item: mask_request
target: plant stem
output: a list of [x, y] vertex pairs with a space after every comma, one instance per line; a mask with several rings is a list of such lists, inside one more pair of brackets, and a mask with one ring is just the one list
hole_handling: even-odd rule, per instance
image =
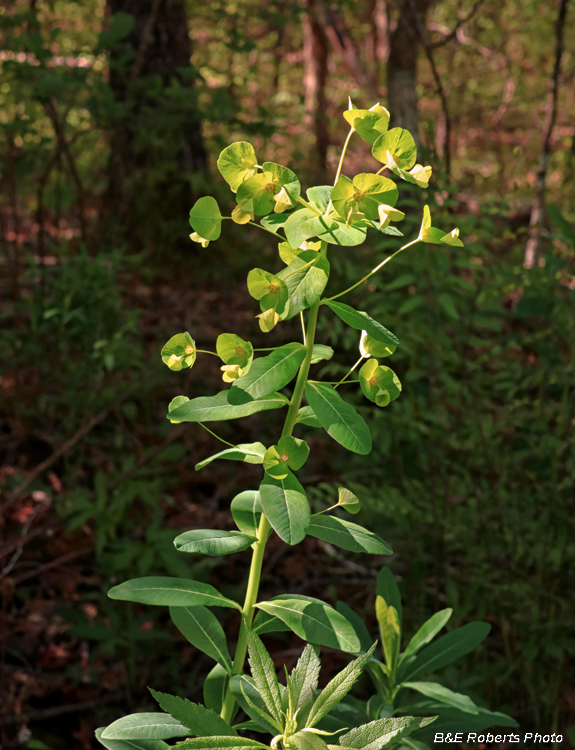
[[199, 422], [200, 426], [202, 427], [213, 436], [223, 443], [231, 447], [235, 447], [235, 445], [225, 440], [219, 436], [214, 432], [208, 428], [201, 422]]
[[420, 241], [419, 236], [418, 238], [400, 248], [396, 252], [389, 256], [377, 266], [369, 273], [357, 282], [347, 289], [333, 296], [333, 297], [321, 300], [323, 305], [338, 298], [348, 293], [364, 282], [368, 279], [390, 261], [401, 252], [404, 250]]
[[[233, 664], [233, 675], [242, 674], [247, 651], [247, 626], [251, 626], [254, 616], [254, 605], [257, 600], [265, 547], [271, 527], [266, 516], [262, 513], [258, 530], [258, 540], [254, 545], [247, 590], [242, 612], [242, 619]], [[318, 313], [320, 305], [319, 301], [310, 308], [306, 336], [306, 354], [299, 371], [281, 436], [291, 436], [297, 418], [309, 372], [313, 349]], [[235, 699], [228, 685], [221, 713], [221, 717], [230, 724], [232, 719], [235, 703]], [[326, 245], [322, 242], [322, 253], [326, 253]]]
[[366, 357], [366, 355], [362, 355], [358, 360], [348, 372], [334, 387], [335, 388], [344, 383], [351, 374]]
[[[351, 137], [356, 130], [352, 127], [349, 132], [343, 147], [334, 182], [334, 186], [336, 185], [341, 174], [342, 169], [344, 160], [348, 145], [350, 141]], [[324, 216], [328, 215], [332, 207], [332, 200], [330, 199], [326, 210]]]

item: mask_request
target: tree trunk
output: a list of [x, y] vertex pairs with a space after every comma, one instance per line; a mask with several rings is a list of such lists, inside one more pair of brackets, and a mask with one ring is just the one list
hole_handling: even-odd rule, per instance
[[[109, 52], [109, 84], [113, 95], [115, 112], [112, 117], [108, 182], [103, 211], [108, 225], [122, 226], [121, 234], [139, 242], [153, 238], [174, 239], [187, 229], [186, 217], [191, 202], [190, 173], [206, 172], [206, 156], [195, 98], [193, 70], [190, 63], [191, 48], [184, 0], [106, 0], [107, 14], [128, 22], [123, 14], [129, 14], [134, 21], [131, 30], [111, 46]], [[178, 228], [169, 225], [176, 221]]]
[[417, 65], [420, 46], [420, 36], [418, 32], [418, 23], [425, 27], [427, 13], [433, 0], [400, 0], [396, 29], [390, 34], [389, 55], [387, 67], [388, 105], [391, 116], [391, 125], [407, 129], [419, 144], [417, 84]]
[[304, 79], [305, 115], [304, 126], [314, 134], [315, 144], [312, 162], [315, 175], [320, 182], [325, 181], [327, 169], [327, 154], [329, 143], [329, 135], [327, 118], [325, 89], [328, 69], [328, 42], [322, 25], [319, 21], [316, 11], [314, 0], [306, 0], [305, 11], [302, 15], [302, 20], [304, 36]]

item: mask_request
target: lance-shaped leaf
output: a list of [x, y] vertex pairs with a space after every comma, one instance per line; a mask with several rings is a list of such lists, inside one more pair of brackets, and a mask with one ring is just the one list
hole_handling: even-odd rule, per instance
[[489, 624], [481, 622], [471, 622], [443, 636], [423, 649], [415, 659], [400, 670], [400, 677], [402, 681], [409, 681], [421, 674], [431, 672], [441, 668], [470, 652], [486, 638], [491, 628]]
[[97, 740], [105, 747], [109, 750], [165, 750], [170, 746], [162, 740], [115, 740], [105, 739], [101, 736], [106, 727], [96, 728], [95, 735]]
[[368, 454], [372, 447], [371, 435], [367, 424], [352, 406], [343, 400], [332, 386], [326, 384], [314, 382], [308, 382], [305, 386], [305, 396], [322, 426], [331, 437], [350, 451], [363, 455]]
[[344, 549], [356, 552], [362, 552], [372, 554], [392, 554], [391, 548], [377, 535], [358, 525], [334, 516], [318, 515], [312, 517], [307, 534]]
[[361, 368], [358, 375], [361, 389], [365, 396], [370, 400], [379, 406], [383, 407], [387, 406], [390, 402], [398, 398], [402, 389], [401, 383], [393, 371], [389, 368], [384, 366], [379, 366], [377, 359], [369, 359]]
[[436, 682], [406, 682], [401, 685], [402, 688], [410, 688], [432, 699], [458, 709], [466, 713], [478, 715], [480, 710], [468, 696], [454, 692]]
[[236, 675], [231, 678], [230, 684], [230, 688], [237, 702], [250, 718], [255, 721], [262, 730], [269, 732], [274, 735], [282, 731], [282, 725], [273, 716], [268, 713], [267, 708], [263, 699], [260, 695], [253, 679], [244, 675]]
[[309, 642], [328, 647], [336, 648], [351, 653], [357, 653], [361, 647], [352, 627], [343, 616], [327, 604], [317, 599], [301, 595], [285, 594], [264, 602], [259, 602], [255, 606], [287, 624], [296, 635]]
[[382, 596], [388, 606], [393, 606], [398, 614], [400, 625], [402, 621], [402, 609], [401, 594], [394, 575], [389, 568], [383, 567], [378, 574], [376, 587], [377, 595]]
[[361, 650], [366, 651], [370, 648], [373, 643], [373, 640], [362, 619], [346, 604], [344, 602], [338, 601], [336, 607], [338, 612], [340, 612], [351, 624], [360, 642]]
[[186, 699], [156, 691], [150, 688], [150, 692], [163, 710], [189, 729], [190, 733], [200, 737], [221, 736], [237, 737], [237, 731], [216, 713], [202, 705], [193, 703]]
[[192, 738], [176, 743], [173, 748], [179, 750], [269, 750], [269, 746], [261, 743], [255, 740], [239, 736], [232, 737], [222, 736], [215, 736], [211, 737]]
[[204, 702], [206, 706], [217, 713], [220, 713], [222, 708], [230, 679], [229, 673], [225, 667], [218, 663], [212, 669], [204, 680], [203, 691]]
[[294, 708], [297, 710], [298, 726], [305, 726], [305, 722], [314, 699], [318, 685], [320, 669], [321, 665], [317, 646], [308, 643], [304, 649], [297, 663], [290, 676], [290, 682], [294, 704]]
[[323, 739], [315, 733], [315, 730], [308, 730], [304, 729], [286, 738], [285, 744], [286, 750], [327, 750], [327, 745], [324, 739]]
[[305, 441], [291, 436], [282, 436], [276, 445], [272, 446], [266, 450], [263, 462], [264, 468], [270, 476], [280, 479], [285, 477], [288, 473], [287, 468], [297, 471], [305, 464], [309, 455], [309, 447]]
[[232, 515], [237, 526], [244, 533], [252, 536], [257, 537], [262, 510], [259, 491], [251, 491], [247, 490], [239, 494], [232, 500], [231, 507]]
[[396, 717], [379, 719], [353, 729], [339, 738], [339, 746], [329, 746], [331, 750], [335, 747], [353, 748], [355, 750], [380, 750], [393, 742], [394, 746], [401, 739], [415, 731], [432, 723], [437, 717]]
[[256, 465], [263, 463], [266, 448], [262, 443], [256, 442], [257, 443], [241, 444], [225, 449], [211, 456], [196, 464], [195, 469], [198, 471], [217, 459], [237, 460]]
[[331, 360], [333, 356], [334, 352], [333, 348], [329, 346], [320, 344], [314, 344], [310, 363], [315, 364], [321, 361]]
[[247, 639], [249, 655], [249, 661], [253, 679], [260, 695], [266, 705], [268, 711], [277, 721], [281, 723], [281, 712], [282, 708], [279, 685], [274, 665], [272, 660], [261, 639], [248, 628], [247, 635]]
[[215, 199], [209, 195], [198, 199], [190, 211], [189, 218], [190, 224], [196, 233], [205, 240], [214, 240], [218, 239], [221, 233], [221, 228], [222, 216], [218, 205]]
[[356, 131], [361, 138], [372, 146], [379, 136], [387, 131], [390, 118], [390, 112], [378, 103], [368, 110], [352, 108], [351, 99], [350, 102], [350, 108], [343, 113], [345, 119]]
[[235, 142], [223, 150], [218, 158], [217, 165], [218, 169], [232, 190], [235, 193], [243, 181], [257, 174], [257, 158], [253, 146], [247, 142]]
[[138, 713], [129, 715], [117, 720], [103, 730], [101, 735], [102, 739], [121, 740], [139, 739], [150, 740], [160, 740], [189, 735], [188, 728], [168, 714], [160, 713]]
[[387, 665], [390, 672], [394, 672], [399, 656], [401, 629], [400, 631], [400, 624], [399, 615], [395, 607], [388, 605], [382, 596], [377, 596], [376, 601], [376, 616], [380, 627], [380, 631]]
[[169, 412], [167, 416], [170, 421], [187, 422], [204, 422], [229, 420], [249, 416], [257, 412], [280, 408], [288, 404], [286, 397], [278, 393], [269, 394], [264, 398], [239, 405], [233, 405], [228, 402], [228, 391], [223, 391], [216, 395], [209, 397], [199, 397], [187, 401]]
[[323, 427], [315, 415], [311, 406], [307, 405], [300, 408], [296, 420], [296, 424], [304, 424], [311, 427]]
[[208, 655], [224, 667], [228, 673], [232, 673], [232, 664], [224, 631], [215, 615], [205, 606], [194, 606], [192, 607], [170, 607], [170, 617], [178, 629], [191, 644]]
[[242, 405], [266, 397], [271, 393], [285, 387], [296, 375], [305, 357], [306, 349], [301, 343], [291, 343], [277, 349], [267, 356], [259, 358], [254, 362], [249, 372], [240, 379], [234, 382], [228, 393], [228, 400], [231, 405]]
[[463, 242], [459, 238], [459, 229], [453, 229], [450, 233], [445, 233], [441, 230], [431, 226], [431, 219], [429, 207], [424, 205], [423, 217], [419, 235], [419, 239], [424, 242], [431, 244], [442, 244], [454, 246], [463, 246]]
[[350, 326], [358, 330], [363, 331], [379, 342], [394, 346], [399, 346], [399, 341], [396, 336], [379, 323], [373, 319], [365, 312], [356, 310], [348, 305], [335, 301], [326, 301], [326, 303], [342, 320]]
[[235, 531], [229, 531], [206, 529], [204, 530], [191, 530], [179, 535], [174, 541], [175, 548], [180, 552], [205, 554], [211, 556], [217, 556], [225, 554], [230, 554], [248, 549], [258, 538]]
[[378, 175], [362, 173], [356, 176], [351, 180], [342, 174], [334, 187], [331, 195], [334, 207], [343, 219], [349, 223], [358, 223], [352, 220], [348, 221], [350, 215], [357, 214], [359, 222], [363, 217], [375, 221], [379, 219], [378, 206], [384, 204], [393, 207], [397, 201], [398, 191], [394, 183], [387, 178]]
[[174, 336], [165, 344], [161, 351], [161, 357], [163, 362], [173, 371], [179, 371], [185, 368], [191, 368], [196, 360], [197, 353], [195, 341], [191, 337], [189, 333], [185, 332]]
[[282, 479], [277, 479], [266, 474], [260, 486], [260, 497], [263, 510], [276, 533], [289, 545], [294, 545], [304, 540], [311, 516], [311, 512], [305, 492], [303, 488], [291, 471], [287, 470], [287, 476]]
[[113, 599], [135, 602], [152, 605], [179, 606], [193, 606], [198, 605], [227, 607], [241, 609], [240, 605], [222, 595], [211, 585], [187, 579], [164, 577], [144, 577], [131, 580], [115, 586], [108, 592], [108, 596]]
[[364, 654], [354, 660], [350, 664], [328, 683], [317, 698], [313, 705], [307, 720], [306, 726], [311, 727], [316, 724], [325, 716], [342, 700], [352, 687], [360, 676], [371, 656], [377, 644], [373, 644], [371, 648]]
[[254, 619], [252, 626], [253, 631], [259, 635], [261, 634], [273, 632], [287, 632], [292, 631], [290, 627], [276, 616], [270, 615], [262, 610], [259, 610]]
[[279, 315], [283, 315], [288, 299], [288, 289], [284, 282], [279, 277], [259, 268], [255, 268], [250, 271], [247, 278], [248, 291], [252, 297], [260, 301], [260, 306], [263, 311], [273, 310]]
[[388, 153], [392, 157], [394, 164], [401, 169], [409, 170], [413, 167], [416, 161], [417, 149], [414, 139], [408, 131], [398, 127], [390, 130], [379, 137], [373, 144], [372, 153], [375, 158], [380, 162], [387, 165], [389, 160]]
[[436, 613], [426, 621], [411, 639], [402, 657], [402, 662], [419, 651], [425, 645], [430, 642], [445, 625], [451, 617], [453, 611], [450, 607]]
[[297, 255], [286, 268], [279, 272], [278, 277], [284, 281], [288, 289], [289, 297], [289, 308], [288, 319], [308, 308], [320, 299], [321, 295], [325, 288], [329, 277], [330, 265], [325, 256], [319, 254], [313, 250], [306, 250]]

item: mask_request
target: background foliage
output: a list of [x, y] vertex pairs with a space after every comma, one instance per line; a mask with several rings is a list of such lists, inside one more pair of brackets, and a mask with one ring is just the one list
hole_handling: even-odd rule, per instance
[[[192, 195], [228, 195], [224, 184], [204, 168], [230, 140], [248, 138], [267, 159], [295, 167], [302, 178], [333, 174], [347, 125], [341, 116], [349, 95], [362, 107], [380, 100], [394, 113], [387, 95], [390, 43], [407, 3], [376, 2], [237, 3], [119, 2], [16, 2], [0, 8], [0, 81], [2, 392], [2, 612], [0, 729], [5, 747], [90, 748], [94, 727], [145, 701], [147, 682], [162, 690], [177, 679], [196, 698], [208, 665], [168, 627], [151, 628], [151, 611], [108, 602], [103, 593], [113, 582], [150, 573], [213, 578], [235, 595], [245, 576], [244, 559], [180, 561], [171, 546], [175, 528], [217, 527], [238, 483], [250, 484], [250, 466], [208, 467], [196, 476], [193, 465], [215, 448], [209, 434], [165, 423], [165, 405], [182, 391], [193, 397], [218, 386], [219, 370], [202, 362], [176, 379], [161, 366], [159, 348], [175, 330], [193, 330], [199, 348], [209, 348], [232, 317], [255, 345], [266, 346], [237, 277], [277, 252], [266, 240], [231, 225], [215, 249], [189, 244], [187, 217]], [[527, 271], [523, 266], [553, 63], [556, 4], [487, 0], [475, 6], [440, 0], [421, 5], [427, 49], [420, 39], [417, 84], [422, 149], [435, 174], [424, 198], [447, 224], [460, 226], [465, 250], [429, 246], [404, 253], [369, 285], [369, 313], [389, 323], [403, 343], [393, 359], [405, 389], [401, 399], [373, 418], [375, 468], [333, 447], [315, 450], [306, 468], [317, 502], [342, 480], [363, 499], [362, 521], [383, 534], [396, 551], [390, 563], [403, 593], [406, 629], [411, 631], [436, 609], [454, 607], [453, 627], [478, 617], [494, 625], [485, 647], [442, 678], [448, 687], [471, 689], [530, 730], [568, 734], [575, 706], [573, 576], [574, 391], [573, 163], [575, 158], [573, 12], [567, 16], [557, 115], [547, 176], [549, 211], [538, 264]], [[348, 603], [373, 621], [374, 579], [382, 559], [346, 558], [316, 539], [292, 552], [271, 540], [264, 590], [272, 596], [289, 578], [291, 591]], [[331, 258], [332, 273], [354, 278], [375, 266], [395, 244], [388, 238]], [[190, 38], [171, 40], [173, 69], [155, 66], [178, 12], [187, 20]], [[338, 358], [356, 361], [356, 336], [343, 340], [343, 327], [319, 331], [322, 342], [339, 346]], [[282, 661], [294, 660], [301, 645], [286, 635], [278, 636]], [[421, 196], [403, 189], [414, 220], [419, 221]], [[365, 151], [351, 147], [350, 170], [362, 171]], [[450, 177], [446, 178], [446, 127], [450, 130]], [[471, 685], [468, 675], [479, 667], [485, 679]], [[343, 666], [336, 653], [328, 669]]]

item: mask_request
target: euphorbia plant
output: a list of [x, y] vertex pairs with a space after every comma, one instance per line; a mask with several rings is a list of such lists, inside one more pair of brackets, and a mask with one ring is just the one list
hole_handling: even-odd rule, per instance
[[[260, 303], [259, 326], [264, 333], [296, 315], [301, 318], [304, 339], [261, 351], [270, 352], [256, 357], [253, 346], [236, 333], [222, 333], [214, 344], [227, 388], [215, 395], [190, 399], [181, 395], [170, 403], [168, 418], [173, 422], [213, 422], [249, 416], [257, 412], [286, 409], [285, 420], [274, 445], [255, 443], [232, 445], [198, 464], [197, 469], [218, 458], [263, 465], [263, 476], [258, 490], [244, 490], [231, 501], [231, 513], [239, 530], [191, 530], [176, 537], [175, 546], [181, 552], [220, 555], [251, 550], [251, 565], [244, 603], [227, 598], [211, 585], [187, 579], [150, 577], [129, 581], [110, 590], [110, 597], [145, 604], [169, 606], [172, 619], [185, 637], [217, 662], [204, 684], [205, 706], [152, 691], [164, 713], [140, 713], [124, 717], [98, 733], [98, 739], [112, 750], [160, 750], [165, 739], [196, 736], [177, 744], [180, 748], [276, 747], [280, 744], [287, 750], [323, 750], [345, 747], [370, 750], [394, 744], [433, 719], [417, 717], [379, 718], [344, 734], [317, 726], [344, 697], [370, 659], [374, 646], [365, 650], [347, 617], [319, 599], [288, 593], [260, 602], [258, 592], [267, 539], [274, 531], [288, 545], [298, 545], [308, 534], [350, 551], [388, 555], [392, 550], [377, 534], [329, 512], [340, 506], [354, 513], [359, 507], [358, 499], [343, 487], [333, 507], [312, 515], [306, 494], [296, 475], [308, 459], [309, 447], [297, 434], [299, 424], [323, 428], [331, 438], [352, 452], [366, 456], [371, 450], [370, 428], [354, 407], [340, 396], [341, 386], [357, 382], [366, 397], [382, 408], [398, 397], [402, 386], [394, 372], [378, 360], [393, 354], [400, 341], [380, 323], [340, 300], [402, 251], [419, 242], [460, 245], [457, 229], [447, 234], [433, 227], [426, 206], [419, 236], [403, 245], [350, 287], [325, 296], [330, 270], [328, 249], [342, 252], [365, 241], [368, 231], [402, 237], [395, 224], [405, 216], [397, 207], [398, 187], [384, 172], [426, 188], [432, 169], [416, 164], [416, 148], [412, 135], [398, 127], [388, 131], [389, 113], [380, 104], [364, 111], [351, 105], [344, 115], [351, 127], [343, 148], [333, 186], [311, 186], [302, 198], [300, 182], [292, 170], [271, 162], [259, 163], [251, 143], [234, 143], [221, 153], [217, 167], [235, 194], [237, 204], [230, 217], [223, 217], [213, 197], [201, 197], [190, 211], [191, 238], [205, 247], [220, 236], [223, 219], [258, 226], [275, 238], [284, 269], [271, 271], [255, 267], [247, 276], [248, 293]], [[333, 349], [315, 341], [319, 313], [336, 316], [358, 332], [360, 358], [339, 383], [323, 382], [309, 376], [313, 364], [333, 358]], [[283, 629], [291, 630], [308, 643], [285, 686], [279, 683], [272, 663], [259, 635]], [[376, 171], [348, 177], [342, 172], [347, 147], [354, 133], [372, 146], [372, 154], [379, 163]], [[200, 352], [189, 332], [173, 336], [162, 350], [162, 359], [174, 372], [192, 366]], [[359, 656], [318, 694], [319, 646], [333, 647]], [[229, 654], [227, 637], [210, 607], [230, 607], [242, 612], [234, 657]], [[272, 735], [264, 744], [236, 734], [244, 728]], [[251, 719], [246, 723], [233, 725], [239, 705]], [[243, 671], [249, 646], [251, 678]], [[347, 379], [360, 364], [359, 381]], [[292, 391], [283, 392], [295, 378]]]

